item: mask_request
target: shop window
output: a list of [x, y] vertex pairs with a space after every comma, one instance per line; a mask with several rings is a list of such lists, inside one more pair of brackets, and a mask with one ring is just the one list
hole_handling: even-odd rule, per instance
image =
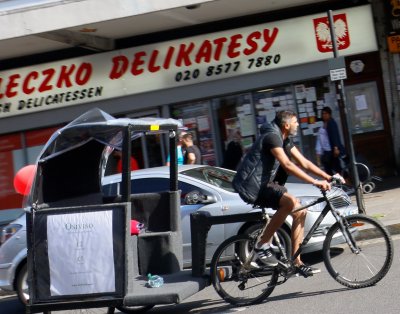
[[316, 156], [315, 152], [316, 140], [319, 128], [323, 126], [322, 118], [322, 109], [327, 106], [331, 108], [336, 121], [340, 124], [337, 118], [339, 114], [336, 97], [336, 93], [331, 92], [329, 83], [327, 78], [323, 78], [314, 80], [306, 81], [294, 85], [295, 99], [298, 114], [299, 126], [299, 130], [298, 135], [300, 135], [302, 153], [309, 159], [316, 162]]
[[346, 97], [351, 122], [351, 130], [353, 134], [363, 133], [380, 130], [383, 130], [383, 123], [376, 82], [368, 82], [365, 83], [346, 86]]
[[20, 169], [29, 164], [35, 164], [40, 153], [44, 145], [50, 137], [60, 126], [59, 127], [47, 128], [5, 135], [0, 137], [0, 209], [15, 208], [21, 207], [23, 196], [16, 193], [13, 183], [14, 177], [15, 175]]
[[324, 106], [330, 106], [335, 115], [337, 109], [336, 94], [330, 92], [330, 87], [326, 78], [322, 78], [314, 80], [301, 82], [296, 84], [283, 86], [273, 87], [258, 91], [253, 93], [253, 100], [255, 108], [257, 125], [258, 128], [267, 121], [269, 122], [273, 120], [277, 111], [284, 110], [291, 110], [297, 113], [299, 124], [298, 134], [293, 138], [294, 142], [308, 159], [315, 160], [315, 149], [316, 137], [318, 130], [322, 125], [321, 116], [321, 111]]
[[243, 94], [233, 95], [214, 99], [215, 106], [217, 110], [218, 123], [221, 140], [221, 146], [223, 150], [222, 166], [235, 171], [245, 151], [250, 148], [254, 141], [256, 136], [256, 130], [252, 98], [250, 93]]
[[276, 112], [282, 110], [291, 110], [296, 112], [293, 96], [292, 90], [290, 86], [283, 86], [281, 87], [268, 88], [263, 90], [257, 91], [253, 93], [253, 99], [255, 107], [257, 118], [257, 127], [259, 128], [263, 123], [267, 122], [271, 122], [275, 117]]
[[171, 117], [177, 119], [181, 119], [188, 132], [190, 132], [193, 136], [193, 143], [198, 146], [202, 155], [203, 164], [216, 165], [216, 153], [215, 151], [212, 122], [210, 118], [211, 116], [209, 109], [209, 101], [201, 101], [203, 102], [175, 105], [171, 106]]
[[[257, 128], [259, 129], [261, 125], [267, 122], [271, 122], [275, 117], [277, 111], [285, 110], [289, 110], [297, 112], [295, 100], [293, 94], [293, 90], [291, 86], [279, 86], [258, 91], [253, 93], [253, 97], [255, 108], [256, 114]], [[300, 143], [299, 135], [294, 136], [294, 143]]]

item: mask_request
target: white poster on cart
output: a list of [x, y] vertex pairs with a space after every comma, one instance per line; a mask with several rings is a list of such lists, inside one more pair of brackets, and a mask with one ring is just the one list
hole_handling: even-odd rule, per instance
[[74, 213], [55, 215], [48, 215], [47, 221], [48, 256], [49, 260], [50, 276], [50, 290], [51, 296], [72, 295], [115, 292], [115, 275], [113, 249], [112, 222], [112, 210], [101, 211], [82, 213]]

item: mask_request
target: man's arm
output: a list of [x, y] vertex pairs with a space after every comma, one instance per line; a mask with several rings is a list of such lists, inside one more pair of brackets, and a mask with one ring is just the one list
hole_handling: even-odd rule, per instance
[[286, 172], [291, 174], [308, 183], [313, 184], [318, 187], [326, 190], [330, 189], [330, 185], [327, 181], [332, 177], [327, 174], [307, 159], [300, 153], [296, 147], [291, 148], [291, 155], [303, 169], [307, 170], [324, 179], [323, 181], [319, 181], [315, 179], [309, 175], [289, 159], [283, 149], [284, 148], [277, 147], [271, 149], [271, 152], [279, 162]]
[[187, 153], [187, 164], [195, 164], [196, 157], [194, 153], [188, 152]]

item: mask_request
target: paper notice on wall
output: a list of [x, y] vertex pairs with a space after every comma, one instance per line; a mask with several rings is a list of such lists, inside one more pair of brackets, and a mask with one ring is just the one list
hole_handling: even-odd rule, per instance
[[112, 223], [112, 210], [94, 212], [51, 215], [47, 216], [47, 230], [48, 252], [50, 275], [50, 290], [51, 296], [72, 295], [115, 292], [115, 276], [113, 246]]
[[250, 114], [251, 114], [251, 104], [247, 103], [249, 104], [243, 104], [242, 109], [243, 109], [243, 113], [247, 115]]
[[295, 85], [295, 89], [296, 99], [302, 99], [306, 98], [305, 85], [301, 84], [297, 85]]
[[253, 115], [244, 115], [239, 117], [240, 120], [241, 134], [243, 137], [247, 136], [254, 135], [254, 119]]
[[316, 93], [316, 88], [314, 87], [309, 87], [305, 89], [306, 97], [306, 101], [309, 102], [313, 102], [317, 100]]
[[197, 121], [198, 131], [202, 132], [203, 131], [209, 131], [210, 129], [210, 125], [208, 116], [199, 116], [197, 119]]
[[368, 109], [368, 105], [367, 102], [366, 97], [365, 95], [356, 95], [355, 98], [355, 103], [357, 111], [364, 110]]

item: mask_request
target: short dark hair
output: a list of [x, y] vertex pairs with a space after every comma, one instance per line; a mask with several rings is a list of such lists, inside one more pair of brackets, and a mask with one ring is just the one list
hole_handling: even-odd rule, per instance
[[286, 123], [290, 122], [290, 118], [291, 119], [296, 116], [296, 113], [294, 111], [290, 110], [282, 110], [276, 112], [276, 115], [274, 120], [276, 124], [280, 127], [281, 127]]
[[182, 135], [183, 140], [184, 139], [193, 140], [193, 135], [189, 132]]
[[323, 106], [322, 112], [325, 112], [331, 115], [332, 115], [332, 111], [330, 107], [326, 106], [324, 108]]

